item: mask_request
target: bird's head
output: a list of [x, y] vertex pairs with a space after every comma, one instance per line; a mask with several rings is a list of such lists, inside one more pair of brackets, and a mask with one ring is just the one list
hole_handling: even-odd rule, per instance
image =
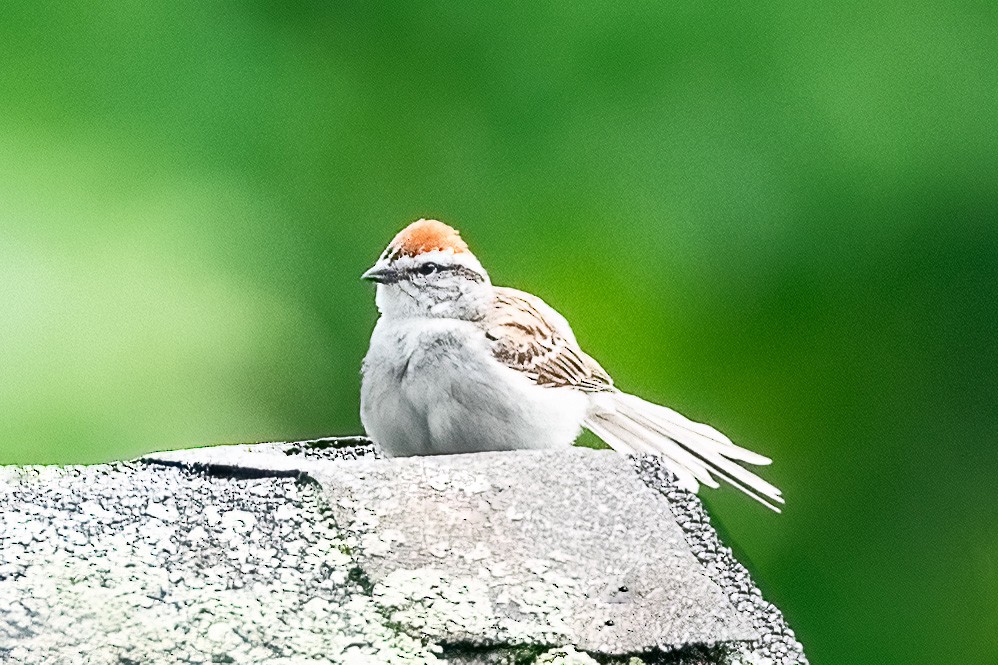
[[492, 286], [487, 273], [455, 229], [439, 221], [422, 219], [412, 223], [395, 236], [376, 263], [362, 277], [378, 284], [376, 302], [383, 316], [394, 318], [451, 318], [474, 320], [482, 316], [492, 297]]

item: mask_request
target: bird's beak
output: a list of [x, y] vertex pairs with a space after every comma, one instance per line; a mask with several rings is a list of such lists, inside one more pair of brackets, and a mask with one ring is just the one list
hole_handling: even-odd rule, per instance
[[397, 282], [399, 277], [398, 271], [390, 267], [381, 264], [377, 264], [362, 274], [361, 279], [375, 282], [381, 284], [391, 284]]

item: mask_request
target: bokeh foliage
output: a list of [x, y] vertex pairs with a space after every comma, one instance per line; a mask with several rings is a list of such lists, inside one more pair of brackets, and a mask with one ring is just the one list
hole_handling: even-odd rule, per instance
[[994, 2], [559, 3], [205, 2], [5, 2], [0, 19], [0, 463], [75, 463], [127, 458], [160, 448], [358, 432], [358, 369], [375, 316], [371, 289], [356, 280], [398, 228], [423, 215], [458, 225], [496, 281], [537, 292], [573, 321], [580, 341], [625, 387], [707, 420], [777, 461], [765, 474], [786, 490], [788, 510], [777, 518], [728, 490], [705, 496], [718, 520], [802, 638], [814, 663], [998, 663], [998, 344], [998, 24]]

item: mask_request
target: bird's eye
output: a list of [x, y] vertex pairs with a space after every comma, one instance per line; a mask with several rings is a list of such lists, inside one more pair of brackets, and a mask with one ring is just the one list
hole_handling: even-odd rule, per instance
[[423, 264], [419, 266], [417, 270], [420, 274], [425, 275], [429, 275], [434, 273], [438, 271], [439, 267], [437, 264], [430, 262]]

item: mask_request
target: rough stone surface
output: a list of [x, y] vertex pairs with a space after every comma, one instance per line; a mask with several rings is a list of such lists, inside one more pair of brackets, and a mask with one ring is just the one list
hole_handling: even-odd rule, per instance
[[316, 485], [283, 478], [229, 480], [147, 465], [120, 465], [61, 469], [41, 468], [5, 473], [8, 490], [0, 499], [0, 657], [14, 663], [268, 663], [339, 662], [379, 664], [435, 662], [431, 648], [388, 625], [373, 599], [356, 579], [354, 564], [336, 530], [322, 517]]
[[313, 472], [330, 497], [333, 512], [374, 586], [375, 600], [388, 609], [393, 620], [416, 629], [434, 641], [462, 641], [481, 645], [513, 643], [569, 644], [588, 651], [611, 655], [674, 650], [689, 644], [713, 644], [752, 640], [758, 636], [708, 577], [692, 553], [663, 496], [641, 482], [628, 458], [605, 451], [577, 449], [376, 460], [335, 465]]
[[273, 662], [278, 663], [531, 663], [586, 665], [593, 663], [806, 663], [802, 651], [777, 610], [761, 598], [745, 571], [718, 541], [696, 497], [675, 488], [670, 475], [654, 461], [583, 450], [384, 460], [362, 439], [327, 439], [307, 442], [234, 446], [159, 454], [139, 463], [85, 467], [0, 469], [0, 662], [37, 663]]

